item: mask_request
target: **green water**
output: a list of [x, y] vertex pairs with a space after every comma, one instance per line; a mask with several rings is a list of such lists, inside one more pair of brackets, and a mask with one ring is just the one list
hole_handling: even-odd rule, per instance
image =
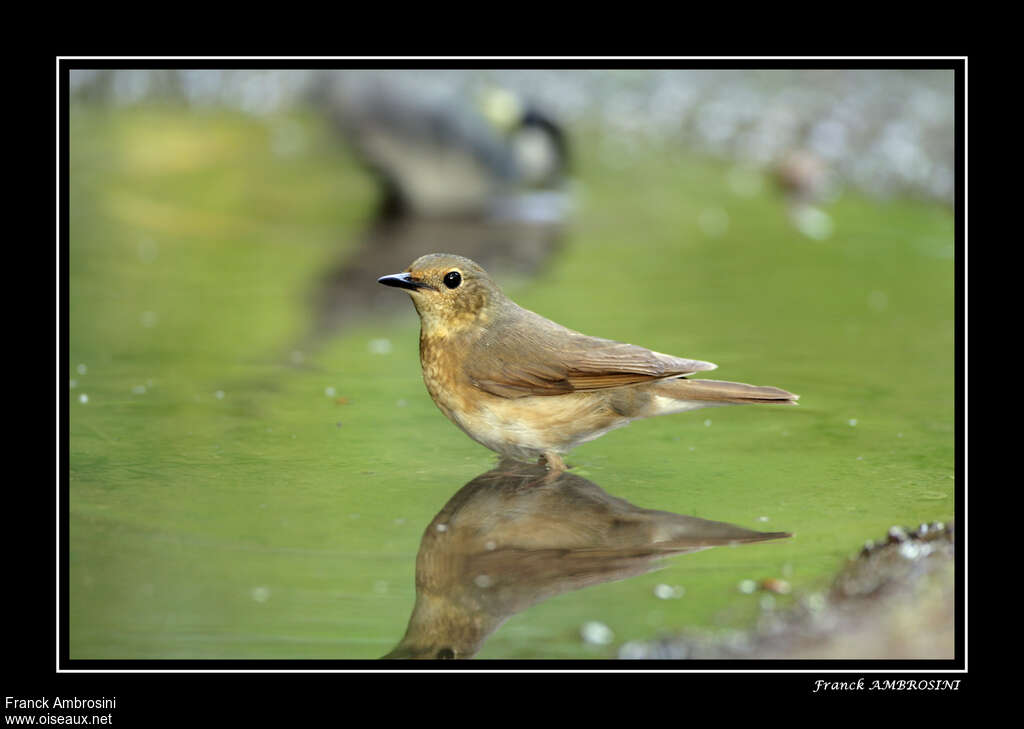
[[[314, 115], [256, 118], [224, 113], [189, 114], [173, 108], [120, 110], [70, 109], [67, 391], [69, 644], [71, 659], [248, 658], [367, 659], [385, 654], [402, 637], [414, 599], [415, 558], [423, 528], [459, 488], [494, 465], [495, 458], [443, 418], [421, 384], [417, 352], [418, 323], [411, 305], [393, 318], [363, 321], [298, 354], [292, 349], [310, 319], [309, 292], [324, 269], [355, 245], [376, 195], [372, 185]], [[826, 241], [799, 235], [770, 186], [749, 197], [734, 193], [730, 167], [661, 150], [615, 160], [584, 140], [578, 145], [578, 207], [562, 246], [536, 277], [503, 280], [517, 302], [577, 330], [719, 364], [716, 378], [778, 386], [802, 395], [800, 407], [722, 408], [640, 422], [576, 449], [567, 460], [578, 473], [636, 505], [795, 535], [783, 542], [714, 549], [670, 559], [659, 572], [563, 594], [512, 617], [485, 645], [479, 658], [599, 658], [612, 656], [623, 642], [688, 629], [716, 630], [750, 625], [764, 595], [739, 592], [740, 581], [783, 576], [794, 588], [776, 607], [820, 588], [849, 555], [893, 525], [954, 518], [954, 217], [948, 208], [917, 202], [879, 202], [849, 193], [827, 206], [836, 230]], [[579, 629], [598, 620], [615, 634], [608, 645], [585, 644]], [[699, 223], [708, 208], [725, 210], [729, 226], [712, 236]], [[658, 584], [684, 587], [684, 596], [663, 601], [653, 594]]]

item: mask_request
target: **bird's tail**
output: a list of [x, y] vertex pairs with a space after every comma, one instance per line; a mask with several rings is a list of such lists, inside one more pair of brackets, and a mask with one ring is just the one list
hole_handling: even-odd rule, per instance
[[719, 404], [784, 404], [795, 405], [799, 396], [777, 387], [753, 385], [733, 382], [702, 379], [689, 379], [681, 378], [659, 382], [651, 389], [655, 394], [680, 400], [708, 405]]

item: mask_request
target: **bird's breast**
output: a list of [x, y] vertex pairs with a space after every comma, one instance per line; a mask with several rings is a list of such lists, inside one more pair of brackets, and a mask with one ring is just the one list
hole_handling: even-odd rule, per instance
[[425, 384], [434, 402], [445, 415], [472, 438], [490, 449], [521, 460], [549, 451], [563, 452], [577, 444], [629, 421], [611, 409], [602, 394], [582, 392], [553, 396], [531, 396], [519, 398], [504, 398], [476, 388], [464, 373], [462, 357], [457, 347], [449, 340], [441, 342], [429, 337], [421, 337], [421, 362]]
[[433, 400], [446, 416], [458, 423], [457, 415], [472, 409], [473, 403], [469, 393], [465, 391], [468, 383], [463, 382], [461, 357], [458, 356], [457, 348], [449, 346], [447, 341], [438, 341], [438, 337], [421, 336], [420, 347], [420, 355], [423, 378], [427, 389]]

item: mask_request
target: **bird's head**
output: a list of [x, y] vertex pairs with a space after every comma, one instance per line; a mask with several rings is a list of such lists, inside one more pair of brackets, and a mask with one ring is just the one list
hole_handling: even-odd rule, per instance
[[470, 259], [451, 254], [428, 254], [417, 259], [402, 273], [383, 276], [378, 279], [378, 283], [404, 289], [409, 293], [420, 316], [424, 333], [433, 336], [447, 336], [487, 324], [504, 301], [504, 295], [484, 269]]

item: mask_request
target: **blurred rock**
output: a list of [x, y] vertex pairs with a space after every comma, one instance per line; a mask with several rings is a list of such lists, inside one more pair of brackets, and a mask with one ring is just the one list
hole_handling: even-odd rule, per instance
[[949, 659], [955, 658], [954, 525], [936, 523], [913, 530], [893, 526], [883, 540], [868, 542], [857, 557], [848, 561], [826, 592], [803, 595], [791, 609], [779, 612], [764, 603], [757, 627], [749, 632], [724, 634], [690, 634], [647, 642], [633, 641], [620, 648], [620, 659]]

